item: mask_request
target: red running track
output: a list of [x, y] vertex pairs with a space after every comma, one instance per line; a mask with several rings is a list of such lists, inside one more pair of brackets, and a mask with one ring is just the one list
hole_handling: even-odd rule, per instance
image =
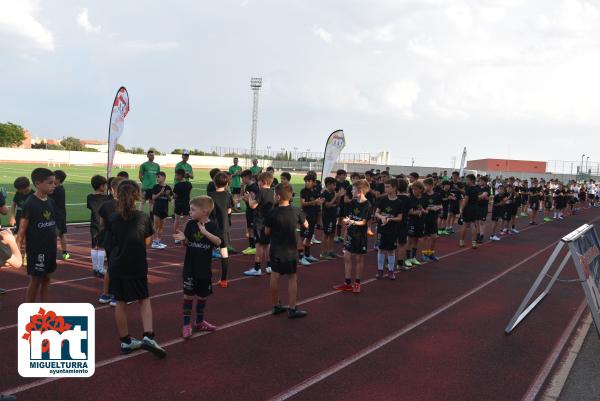
[[[10, 289], [0, 300], [0, 393], [16, 393], [20, 400], [166, 400], [262, 400], [266, 399], [331, 400], [519, 400], [539, 387], [539, 373], [553, 360], [549, 359], [569, 331], [569, 324], [580, 315], [583, 297], [579, 284], [557, 283], [552, 292], [527, 320], [509, 337], [502, 331], [560, 237], [582, 224], [600, 218], [600, 212], [591, 209], [565, 220], [525, 227], [519, 235], [508, 237], [497, 243], [486, 243], [477, 250], [459, 248], [455, 237], [438, 240], [441, 261], [401, 274], [395, 282], [374, 280], [375, 252], [368, 254], [367, 274], [361, 295], [331, 291], [344, 276], [341, 260], [318, 263], [309, 267], [299, 267], [299, 298], [310, 316], [294, 321], [270, 315], [268, 278], [244, 278], [242, 273], [252, 262], [251, 256], [232, 256], [230, 264], [230, 289], [216, 288], [207, 305], [207, 319], [221, 327], [219, 331], [184, 342], [181, 338], [181, 295], [180, 272], [183, 249], [174, 247], [159, 251], [149, 250], [150, 270], [149, 278], [157, 339], [167, 348], [168, 356], [162, 361], [143, 351], [120, 357], [112, 308], [96, 304], [102, 282], [90, 276], [87, 227], [73, 227], [69, 235], [73, 259], [60, 265], [50, 292], [51, 301], [90, 302], [97, 307], [96, 373], [91, 379], [24, 379], [17, 374], [16, 309], [23, 299], [27, 278], [23, 270], [1, 270], [1, 286]], [[241, 216], [234, 217], [236, 247], [245, 247]], [[136, 304], [131, 307], [130, 330], [133, 335], [141, 333]], [[219, 262], [213, 263], [218, 278]]]

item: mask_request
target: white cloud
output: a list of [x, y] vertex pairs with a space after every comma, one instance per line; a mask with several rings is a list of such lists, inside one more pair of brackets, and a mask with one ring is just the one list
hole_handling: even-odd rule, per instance
[[322, 27], [314, 26], [311, 31], [323, 41], [328, 44], [331, 44], [333, 40], [333, 35]]
[[164, 41], [152, 42], [141, 40], [130, 40], [122, 43], [122, 46], [131, 50], [143, 52], [162, 52], [169, 51], [177, 49], [181, 47], [180, 43], [175, 41]]
[[89, 17], [89, 12], [87, 8], [84, 8], [78, 15], [76, 20], [78, 24], [79, 25], [88, 33], [96, 33], [100, 32], [101, 28], [101, 26], [99, 25], [95, 26], [90, 22]]
[[399, 112], [402, 117], [409, 118], [413, 118], [414, 116], [413, 106], [419, 96], [420, 90], [418, 83], [410, 80], [401, 80], [393, 83], [387, 90], [384, 96], [385, 104], [394, 112]]
[[[4, 42], [10, 43], [11, 46], [15, 46], [22, 49], [32, 47], [47, 51], [53, 51], [55, 47], [53, 34], [35, 18], [35, 14], [37, 14], [39, 9], [39, 2], [34, 0], [4, 0], [0, 2], [0, 39]], [[17, 41], [12, 40], [16, 35]], [[27, 39], [23, 43], [22, 39]]]

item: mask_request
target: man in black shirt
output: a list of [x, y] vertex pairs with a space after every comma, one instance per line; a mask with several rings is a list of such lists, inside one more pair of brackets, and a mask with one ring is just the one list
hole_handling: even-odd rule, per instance
[[308, 228], [301, 233], [304, 240], [304, 254], [300, 256], [300, 263], [305, 266], [320, 260], [310, 255], [311, 240], [314, 234], [315, 227], [319, 210], [324, 201], [315, 190], [315, 178], [311, 175], [304, 176], [305, 186], [300, 193], [301, 206], [308, 222]]
[[66, 173], [61, 170], [54, 171], [56, 183], [55, 189], [49, 196], [54, 200], [56, 208], [56, 219], [58, 234], [60, 240], [63, 260], [67, 260], [71, 257], [67, 250], [67, 242], [66, 237], [67, 229], [66, 218], [67, 220], [66, 209], [66, 197], [65, 190], [63, 185], [66, 178]]
[[244, 195], [244, 200], [248, 202], [248, 206], [254, 211], [254, 234], [256, 241], [257, 251], [255, 255], [255, 263], [254, 267], [244, 272], [244, 275], [251, 276], [258, 276], [262, 275], [261, 264], [262, 261], [267, 261], [266, 273], [271, 274], [271, 268], [269, 258], [269, 244], [270, 240], [268, 235], [265, 230], [265, 221], [269, 213], [274, 206], [274, 191], [271, 187], [273, 176], [267, 172], [259, 173], [258, 182], [260, 190], [257, 196], [247, 191]]
[[[288, 311], [288, 318], [300, 318], [306, 316], [306, 312], [296, 308], [297, 292], [297, 265], [298, 259], [296, 251], [296, 227], [301, 226], [306, 230], [309, 224], [302, 211], [295, 207], [290, 205], [293, 189], [289, 183], [281, 183], [275, 189], [278, 206], [272, 209], [265, 220], [265, 229], [270, 238], [270, 249], [269, 253], [272, 266], [270, 284], [274, 316]], [[281, 275], [288, 275], [288, 285], [289, 307], [282, 306], [279, 296], [279, 279]]]
[[[247, 236], [249, 244], [247, 248], [242, 251], [242, 254], [247, 255], [256, 255], [256, 241], [254, 235], [254, 211], [249, 207], [249, 202], [244, 199], [245, 205], [245, 212]], [[256, 199], [260, 191], [260, 190], [256, 182], [254, 181], [252, 172], [249, 169], [242, 171], [241, 176], [242, 183], [244, 187], [244, 194], [252, 195]]]
[[[190, 205], [189, 207], [190, 195], [192, 188], [192, 184], [186, 178], [186, 171], [183, 169], [178, 169], [175, 173], [176, 182], [175, 182], [173, 190], [174, 204], [174, 219], [173, 231], [175, 232], [179, 231], [179, 227], [185, 227], [185, 221], [189, 215]], [[175, 244], [179, 243], [176, 239]]]
[[36, 190], [35, 194], [29, 197], [23, 206], [23, 215], [21, 219], [17, 242], [20, 249], [24, 241], [26, 245], [26, 252], [28, 261], [27, 272], [30, 277], [30, 281], [26, 296], [26, 302], [33, 303], [38, 299], [42, 302], [46, 302], [50, 280], [50, 276], [56, 269], [57, 264], [56, 260], [57, 252], [56, 242], [57, 238], [56, 221], [56, 209], [53, 200], [47, 196], [54, 191], [55, 185], [54, 173], [50, 170], [45, 168], [37, 168], [32, 171], [31, 178]]
[[[193, 330], [191, 324], [191, 320], [194, 298], [196, 298], [196, 321], [195, 325], [196, 331], [215, 331], [217, 327], [204, 320], [204, 314], [207, 298], [212, 292], [212, 254], [215, 247], [223, 246], [221, 238], [223, 237], [218, 224], [209, 217], [212, 213], [215, 204], [209, 196], [200, 196], [191, 200], [190, 213], [191, 220], [187, 223], [184, 233], [178, 232], [174, 235], [174, 239], [185, 242], [186, 250], [182, 275], [184, 296], [183, 305], [183, 338], [191, 338]], [[215, 177], [215, 183], [218, 188], [223, 179], [220, 175], [224, 175], [228, 181], [229, 176], [224, 173], [218, 173]]]
[[464, 240], [466, 235], [467, 229], [471, 228], [472, 236], [472, 248], [477, 249], [478, 227], [479, 210], [478, 208], [479, 194], [480, 194], [478, 186], [475, 185], [475, 176], [469, 173], [466, 177], [466, 182], [465, 195], [461, 205], [460, 215], [465, 223], [461, 232], [461, 236], [459, 242], [459, 247], [464, 247]]

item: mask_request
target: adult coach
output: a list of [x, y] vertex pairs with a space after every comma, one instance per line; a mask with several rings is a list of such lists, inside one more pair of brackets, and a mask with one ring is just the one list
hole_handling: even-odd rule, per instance
[[160, 170], [160, 166], [154, 162], [155, 155], [153, 151], [148, 151], [147, 153], [148, 161], [143, 163], [140, 167], [139, 172], [139, 180], [141, 181], [142, 187], [143, 198], [142, 198], [140, 210], [144, 211], [145, 204], [147, 200], [149, 203], [149, 213], [152, 214], [153, 203], [152, 196], [152, 190], [157, 181], [157, 175]]
[[185, 180], [188, 181], [194, 178], [193, 170], [191, 165], [188, 163], [189, 157], [189, 150], [183, 150], [182, 157], [182, 161], [176, 164], [175, 169], [175, 171], [182, 169], [186, 172], [185, 175]]
[[236, 156], [233, 160], [233, 165], [229, 167], [228, 171], [231, 175], [231, 183], [230, 183], [232, 195], [234, 200], [234, 204], [236, 211], [240, 211], [241, 189], [241, 182], [240, 178], [242, 170], [242, 167], [238, 165], [239, 160]]
[[253, 159], [252, 162], [252, 166], [249, 170], [252, 172], [253, 176], [258, 176], [262, 171], [262, 167], [258, 166], [258, 161], [257, 159]]

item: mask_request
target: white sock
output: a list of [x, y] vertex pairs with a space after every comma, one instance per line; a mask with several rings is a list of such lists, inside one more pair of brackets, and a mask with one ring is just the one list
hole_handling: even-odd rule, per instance
[[387, 256], [388, 264], [388, 271], [393, 272], [395, 267], [395, 255], [393, 254]]
[[380, 251], [378, 254], [377, 260], [378, 270], [383, 270], [385, 258], [385, 254], [384, 253]]
[[94, 249], [93, 248], [90, 252], [91, 254], [92, 266], [94, 271], [98, 271], [97, 266], [98, 265], [97, 258], [98, 250]]
[[98, 271], [104, 271], [104, 262], [106, 254], [105, 250], [98, 250], [97, 253], [97, 261]]

